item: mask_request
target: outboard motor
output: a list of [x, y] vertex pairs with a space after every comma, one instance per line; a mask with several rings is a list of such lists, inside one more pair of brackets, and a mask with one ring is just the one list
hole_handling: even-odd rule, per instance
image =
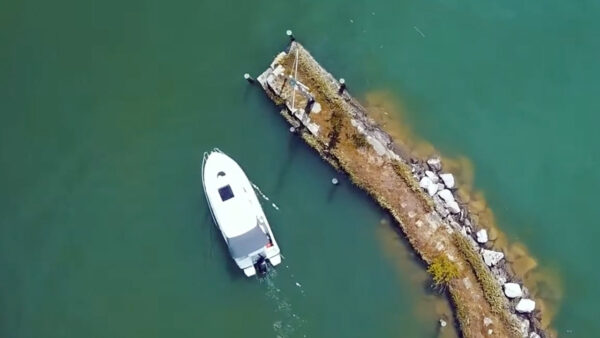
[[267, 273], [268, 271], [268, 261], [264, 256], [260, 255], [259, 255], [257, 260], [255, 264], [255, 268], [259, 275], [263, 275]]

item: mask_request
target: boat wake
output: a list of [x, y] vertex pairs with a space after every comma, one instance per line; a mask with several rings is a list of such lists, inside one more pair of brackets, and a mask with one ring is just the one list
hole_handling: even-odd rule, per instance
[[274, 202], [270, 201], [269, 197], [265, 195], [262, 191], [257, 185], [252, 182], [251, 183], [256, 192], [266, 201], [272, 202], [271, 203], [272, 207], [276, 210], [279, 210], [279, 208]]
[[[280, 316], [273, 324], [273, 329], [277, 338], [289, 338], [300, 329], [304, 322], [304, 320], [294, 312], [290, 302], [279, 287], [275, 283], [278, 273], [275, 269], [271, 269], [264, 277], [260, 279], [260, 283], [265, 285], [267, 289], [266, 296], [276, 305], [275, 312]], [[306, 335], [302, 335], [302, 337], [306, 337]]]

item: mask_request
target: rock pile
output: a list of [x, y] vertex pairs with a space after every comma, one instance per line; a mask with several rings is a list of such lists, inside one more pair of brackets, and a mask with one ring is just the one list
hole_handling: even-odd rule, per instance
[[411, 161], [412, 171], [420, 186], [434, 201], [435, 209], [453, 228], [469, 238], [472, 243], [479, 246], [482, 257], [499, 284], [503, 286], [504, 294], [510, 302], [513, 309], [513, 314], [519, 330], [523, 337], [540, 337], [530, 323], [531, 315], [535, 309], [535, 301], [529, 298], [527, 290], [515, 282], [509, 282], [511, 274], [504, 260], [505, 256], [503, 252], [491, 250], [490, 240], [487, 230], [482, 228], [476, 229], [472, 221], [469, 217], [468, 210], [455, 196], [456, 186], [455, 178], [451, 173], [443, 172], [442, 163], [440, 157], [433, 157], [422, 163], [417, 160]]

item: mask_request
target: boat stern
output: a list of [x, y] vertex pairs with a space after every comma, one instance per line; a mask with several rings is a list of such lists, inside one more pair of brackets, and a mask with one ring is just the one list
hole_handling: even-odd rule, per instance
[[276, 254], [268, 259], [272, 266], [275, 266], [281, 263], [281, 256], [280, 254]]
[[253, 265], [244, 269], [243, 268], [244, 274], [248, 277], [250, 277], [256, 275], [256, 270], [254, 266]]
[[256, 253], [242, 259], [237, 259], [236, 262], [240, 268], [244, 271], [244, 274], [248, 277], [252, 276], [257, 275], [261, 276], [266, 274], [270, 268], [280, 264], [282, 260], [281, 256], [278, 251], [275, 252], [261, 251]]

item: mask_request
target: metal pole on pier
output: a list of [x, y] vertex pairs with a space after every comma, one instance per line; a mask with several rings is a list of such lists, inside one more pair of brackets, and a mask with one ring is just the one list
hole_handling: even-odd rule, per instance
[[295, 38], [291, 29], [290, 31], [289, 28], [286, 32], [286, 34], [290, 39], [291, 42], [295, 41]]
[[245, 73], [244, 75], [244, 79], [248, 81], [249, 83], [253, 83], [255, 82], [254, 78], [251, 77], [249, 73]]
[[340, 78], [339, 81], [340, 85], [338, 93], [341, 94], [343, 93], [346, 88], [345, 80], [344, 78]]

